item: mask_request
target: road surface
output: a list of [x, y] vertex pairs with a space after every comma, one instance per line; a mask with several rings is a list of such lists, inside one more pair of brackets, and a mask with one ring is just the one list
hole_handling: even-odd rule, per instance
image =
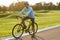
[[[38, 36], [44, 40], [60, 40], [60, 25], [56, 26], [54, 26], [42, 29], [38, 30], [38, 33], [36, 33], [36, 36]], [[21, 38], [24, 40], [31, 40], [31, 36], [30, 35], [26, 35]], [[13, 39], [11, 35], [9, 39], [8, 38], [8, 37], [4, 39], [5, 38], [0, 38], [0, 40], [15, 40], [14, 37]], [[38, 39], [40, 40], [39, 37]]]

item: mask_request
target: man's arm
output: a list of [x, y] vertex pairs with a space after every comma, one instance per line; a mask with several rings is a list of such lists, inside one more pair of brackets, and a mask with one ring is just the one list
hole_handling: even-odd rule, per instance
[[24, 12], [26, 8], [25, 6], [18, 14], [17, 16], [18, 16]]
[[27, 16], [31, 13], [32, 9], [33, 8], [29, 8], [29, 9], [25, 16]]

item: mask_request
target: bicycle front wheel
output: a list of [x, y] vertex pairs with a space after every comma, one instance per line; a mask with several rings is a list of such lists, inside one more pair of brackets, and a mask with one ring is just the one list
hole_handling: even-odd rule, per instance
[[20, 38], [22, 36], [24, 29], [23, 31], [23, 26], [21, 24], [17, 24], [13, 27], [12, 32], [12, 34], [14, 38]]
[[32, 24], [30, 24], [28, 30], [29, 28], [29, 34], [31, 35], [37, 33], [38, 27], [37, 23], [34, 23], [34, 27], [32, 27]]

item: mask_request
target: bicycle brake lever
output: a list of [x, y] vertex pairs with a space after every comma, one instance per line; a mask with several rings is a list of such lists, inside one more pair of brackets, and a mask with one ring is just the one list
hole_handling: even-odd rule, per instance
[[16, 17], [18, 21], [18, 16], [16, 16]]

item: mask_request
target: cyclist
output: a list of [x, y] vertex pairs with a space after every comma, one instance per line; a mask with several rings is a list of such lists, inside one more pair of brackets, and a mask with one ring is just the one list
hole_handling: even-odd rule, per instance
[[25, 10], [26, 12], [27, 13], [23, 16], [22, 21], [23, 26], [24, 24], [24, 28], [25, 30], [27, 26], [26, 26], [24, 21], [28, 19], [30, 19], [32, 23], [32, 27], [34, 31], [34, 12], [31, 6], [28, 5], [30, 4], [26, 1], [24, 2], [25, 6], [18, 14], [17, 17], [19, 17], [19, 15], [23, 13]]

